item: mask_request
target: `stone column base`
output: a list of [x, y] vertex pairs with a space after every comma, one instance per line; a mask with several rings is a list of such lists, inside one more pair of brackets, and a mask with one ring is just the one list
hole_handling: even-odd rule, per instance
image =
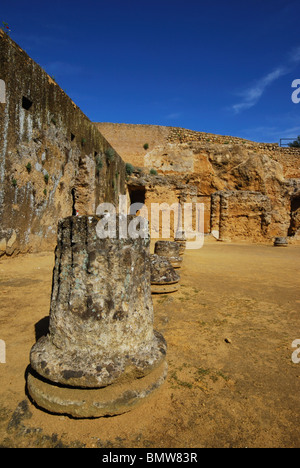
[[175, 258], [173, 257], [171, 258], [169, 258], [169, 260], [171, 264], [174, 269], [180, 269], [182, 265], [182, 261], [183, 261], [182, 257]]
[[184, 255], [186, 248], [186, 241], [176, 241], [178, 240], [174, 241], [178, 244], [179, 248], [179, 255], [182, 256]]
[[154, 294], [161, 294], [175, 292], [179, 289], [179, 284], [177, 283], [169, 283], [162, 284], [164, 283], [160, 284], [151, 284], [151, 293]]
[[124, 382], [120, 384], [116, 383], [106, 387], [85, 389], [81, 388], [67, 387], [55, 384], [42, 378], [32, 370], [29, 370], [27, 380], [27, 388], [30, 396], [38, 406], [54, 414], [63, 414], [77, 418], [97, 418], [105, 416], [112, 416], [121, 414], [130, 411], [162, 385], [166, 379], [167, 373], [167, 362], [164, 360], [158, 367], [144, 377], [133, 381]]
[[279, 247], [286, 247], [288, 246], [288, 242], [286, 238], [284, 237], [276, 237], [274, 242], [274, 246]]

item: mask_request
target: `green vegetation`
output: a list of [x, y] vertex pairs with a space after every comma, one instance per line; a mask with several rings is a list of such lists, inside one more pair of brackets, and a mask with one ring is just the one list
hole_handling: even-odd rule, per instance
[[167, 295], [163, 295], [156, 301], [160, 304], [161, 304], [165, 302], [168, 298], [168, 297]]
[[147, 143], [146, 142], [143, 146], [143, 147], [146, 151], [149, 147], [149, 144]]
[[43, 190], [43, 193], [46, 197], [47, 193], [47, 189], [46, 188]]
[[15, 188], [17, 185], [17, 181], [14, 177], [12, 180], [12, 184]]
[[127, 175], [131, 175], [132, 174], [134, 170], [134, 166], [132, 164], [128, 163], [126, 163], [125, 168], [125, 170]]
[[49, 181], [49, 174], [46, 173], [44, 176], [44, 180], [47, 185]]
[[3, 21], [2, 22], [2, 26], [0, 26], [0, 30], [1, 29], [7, 34], [9, 34], [11, 31], [9, 26], [8, 23], [7, 23]]
[[210, 374], [211, 371], [208, 369], [202, 368], [198, 368], [196, 372], [197, 377], [196, 380], [197, 380], [201, 379], [200, 380], [209, 374]]
[[113, 148], [109, 148], [105, 151], [106, 159], [107, 157], [107, 162], [109, 162], [109, 163], [113, 161], [114, 161], [115, 155], [115, 150]]
[[170, 374], [170, 378], [174, 380], [175, 383], [179, 386], [186, 387], [191, 389], [193, 386], [194, 385], [190, 382], [187, 382], [180, 379], [178, 377], [175, 370]]
[[96, 159], [96, 173], [98, 176], [103, 166], [103, 163], [100, 156], [97, 156]]
[[[192, 388], [197, 388], [203, 391], [208, 390], [210, 381], [216, 383], [219, 379], [223, 379], [227, 383], [230, 379], [230, 377], [221, 371], [208, 368], [199, 367], [197, 368], [191, 367], [185, 363], [170, 372], [170, 379], [172, 388], [178, 388], [183, 387], [191, 389]], [[179, 376], [176, 374], [179, 373]]]
[[150, 168], [150, 174], [153, 175], [157, 175], [157, 171], [156, 170], [152, 168], [151, 170]]
[[295, 147], [299, 148], [300, 146], [300, 135], [296, 138], [298, 139], [293, 142], [288, 144], [289, 147]]
[[26, 166], [26, 169], [28, 173], [30, 173], [32, 169], [32, 166], [30, 162], [28, 162]]

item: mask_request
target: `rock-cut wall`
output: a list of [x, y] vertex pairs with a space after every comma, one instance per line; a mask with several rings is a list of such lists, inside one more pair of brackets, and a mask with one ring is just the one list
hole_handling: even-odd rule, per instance
[[[289, 242], [300, 243], [300, 175], [299, 170], [300, 152], [299, 148], [281, 148], [276, 144], [257, 143], [234, 137], [209, 134], [177, 128], [153, 126], [151, 138], [151, 126], [137, 126], [122, 124], [96, 124], [113, 145], [117, 143], [119, 132], [126, 143], [124, 152], [120, 145], [120, 155], [128, 162], [136, 167], [127, 182], [130, 201], [144, 202], [148, 210], [152, 203], [165, 203], [171, 204], [178, 202], [195, 202], [204, 204], [204, 234], [213, 234], [221, 240], [261, 242], [272, 242], [276, 236], [289, 236]], [[151, 143], [145, 151], [142, 142], [147, 140]], [[132, 151], [129, 149], [132, 140]]]
[[58, 219], [74, 214], [94, 214], [99, 202], [117, 202], [119, 194], [125, 194], [125, 163], [98, 130], [50, 76], [25, 53], [22, 49], [0, 30], [0, 78], [2, 99], [0, 105], [0, 255], [21, 252], [52, 249], [55, 245]]

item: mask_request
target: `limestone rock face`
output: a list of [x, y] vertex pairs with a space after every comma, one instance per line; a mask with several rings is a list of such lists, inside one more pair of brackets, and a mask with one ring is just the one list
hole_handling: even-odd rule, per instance
[[298, 209], [291, 213], [291, 223], [290, 228], [292, 235], [299, 235], [300, 233], [300, 208], [298, 208]]
[[[134, 173], [128, 181], [129, 187], [135, 187], [139, 184], [144, 186], [145, 203], [149, 212], [152, 203], [165, 202], [170, 205], [180, 201], [184, 203], [204, 203], [204, 234], [213, 234], [218, 239], [229, 239], [233, 241], [270, 242], [277, 236], [289, 236], [295, 243], [299, 241], [298, 201], [294, 201], [299, 191], [299, 165], [296, 161], [300, 153], [290, 153], [290, 149], [279, 147], [275, 145], [261, 144], [235, 138], [187, 131], [183, 129], [170, 129], [169, 137], [164, 140], [159, 139], [154, 147], [151, 147], [145, 155], [143, 171], [139, 174]], [[223, 206], [216, 207], [216, 199], [223, 193]], [[150, 181], [149, 168], [154, 168], [158, 173]], [[175, 237], [175, 232], [171, 232], [170, 237]], [[134, 159], [126, 159], [134, 164]]]
[[18, 249], [19, 244], [18, 241], [18, 237], [16, 231], [12, 229], [8, 229], [6, 230], [0, 229], [0, 257], [5, 254], [9, 256], [19, 252]]
[[293, 187], [292, 191], [291, 204], [291, 210], [290, 225], [288, 234], [296, 239], [300, 237], [300, 187], [299, 189], [300, 183], [296, 180], [294, 180], [295, 184], [291, 183], [291, 188]]
[[[33, 347], [30, 354], [31, 367], [36, 373], [49, 381], [70, 387], [91, 388], [100, 388], [110, 385], [121, 385], [145, 377], [160, 367], [164, 369], [159, 374], [160, 384], [164, 380], [166, 345], [164, 338], [153, 329], [153, 307], [151, 299], [149, 237], [132, 239], [131, 237], [120, 238], [121, 220], [117, 217], [116, 238], [99, 239], [96, 228], [103, 218], [96, 216], [67, 217], [59, 222], [51, 304], [49, 334], [38, 341]], [[126, 229], [135, 217], [125, 217]], [[35, 396], [40, 385], [35, 384], [32, 391]]]

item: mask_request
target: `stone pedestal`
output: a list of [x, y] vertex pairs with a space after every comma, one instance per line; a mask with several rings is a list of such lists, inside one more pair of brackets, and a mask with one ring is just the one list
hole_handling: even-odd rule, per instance
[[[129, 410], [162, 384], [166, 376], [166, 344], [164, 338], [153, 329], [153, 307], [151, 298], [149, 237], [119, 239], [119, 223], [117, 223], [116, 238], [98, 239], [96, 227], [101, 218], [94, 216], [66, 217], [59, 222], [50, 314], [49, 334], [39, 339], [32, 349], [30, 355], [31, 368], [27, 380], [28, 392], [37, 405], [51, 412], [67, 414], [79, 418], [120, 414]], [[136, 217], [130, 216], [125, 220], [127, 225]]]
[[276, 237], [274, 242], [274, 246], [279, 247], [286, 247], [288, 246], [288, 242], [286, 238], [287, 237]]
[[175, 271], [168, 259], [158, 255], [154, 254], [150, 256], [151, 264], [151, 291], [153, 294], [168, 293], [177, 291], [179, 288], [179, 283], [180, 277]]
[[166, 257], [167, 257], [174, 269], [180, 268], [182, 264], [182, 258], [179, 254], [179, 246], [177, 242], [171, 241], [157, 241], [155, 244], [154, 253], [161, 256]]

